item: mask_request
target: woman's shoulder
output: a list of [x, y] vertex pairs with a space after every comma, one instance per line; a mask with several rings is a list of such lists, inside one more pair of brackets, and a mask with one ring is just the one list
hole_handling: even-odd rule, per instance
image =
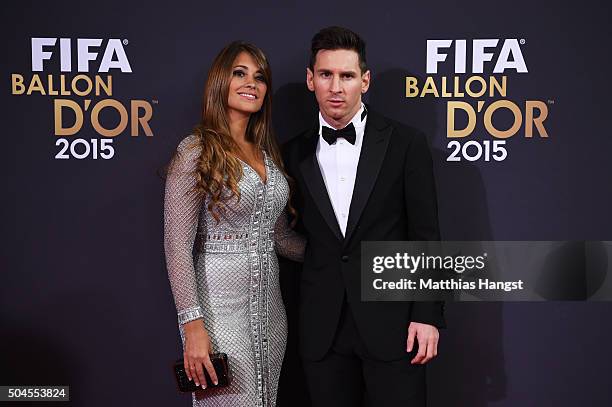
[[195, 134], [190, 134], [182, 139], [178, 144], [177, 151], [182, 152], [186, 152], [190, 150], [196, 150], [201, 149], [200, 135]]
[[181, 155], [183, 159], [191, 160], [196, 158], [200, 156], [202, 151], [201, 137], [197, 134], [189, 134], [180, 141], [177, 147], [177, 154]]
[[197, 165], [197, 160], [201, 154], [202, 148], [200, 141], [200, 137], [196, 134], [190, 134], [182, 139], [177, 146], [176, 151], [171, 163], [171, 167], [179, 171], [193, 170]]

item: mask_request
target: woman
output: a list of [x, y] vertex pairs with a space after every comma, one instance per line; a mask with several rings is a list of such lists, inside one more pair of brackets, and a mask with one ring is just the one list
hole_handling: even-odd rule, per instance
[[209, 73], [204, 93], [203, 120], [194, 133], [181, 141], [171, 162], [166, 183], [164, 211], [164, 240], [169, 278], [177, 309], [187, 375], [204, 389], [207, 385], [203, 368], [217, 381], [208, 354], [215, 352], [227, 352], [233, 376], [231, 386], [193, 393], [193, 406], [275, 406], [278, 382], [286, 343], [286, 318], [278, 280], [278, 260], [274, 251], [293, 260], [302, 261], [306, 241], [290, 229], [287, 218], [294, 210], [288, 205], [289, 187], [271, 127], [271, 72], [265, 55], [253, 45], [242, 42], [233, 42], [224, 48], [216, 58]]

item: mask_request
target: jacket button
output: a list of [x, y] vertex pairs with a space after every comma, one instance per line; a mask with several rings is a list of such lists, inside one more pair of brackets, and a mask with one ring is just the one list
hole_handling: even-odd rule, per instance
[[341, 261], [344, 262], [348, 262], [349, 258], [347, 255], [343, 255], [341, 258]]

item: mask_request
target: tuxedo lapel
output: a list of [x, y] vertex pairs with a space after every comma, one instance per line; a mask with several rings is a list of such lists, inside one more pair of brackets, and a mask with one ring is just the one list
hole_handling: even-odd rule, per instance
[[318, 139], [318, 124], [313, 130], [306, 135], [306, 153], [301, 161], [299, 166], [305, 183], [315, 203], [324, 219], [338, 240], [342, 241], [343, 239], [323, 178], [316, 155], [316, 151]]
[[381, 117], [374, 112], [370, 112], [368, 116], [366, 127], [364, 134], [363, 143], [360, 155], [353, 192], [344, 243], [347, 245], [359, 221], [377, 179], [381, 167], [384, 160], [389, 142], [392, 129]]

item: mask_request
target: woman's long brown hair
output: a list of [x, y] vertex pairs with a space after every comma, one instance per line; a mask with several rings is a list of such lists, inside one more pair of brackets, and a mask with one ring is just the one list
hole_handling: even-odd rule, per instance
[[[264, 77], [267, 89], [261, 109], [250, 116], [246, 131], [246, 138], [259, 149], [265, 151], [288, 180], [291, 187], [294, 182], [287, 176], [273, 130], [271, 121], [272, 91], [271, 70], [267, 59], [262, 51], [252, 44], [236, 40], [223, 48], [214, 61], [209, 72], [204, 91], [202, 120], [194, 130], [194, 134], [198, 136], [194, 148], [202, 148], [197, 167], [197, 191], [210, 198], [207, 208], [218, 222], [228, 200], [240, 196], [238, 183], [243, 175], [242, 164], [236, 157], [240, 150], [230, 134], [228, 115], [228, 97], [234, 61], [242, 51], [251, 55]], [[295, 219], [296, 211], [289, 205], [289, 211]]]

